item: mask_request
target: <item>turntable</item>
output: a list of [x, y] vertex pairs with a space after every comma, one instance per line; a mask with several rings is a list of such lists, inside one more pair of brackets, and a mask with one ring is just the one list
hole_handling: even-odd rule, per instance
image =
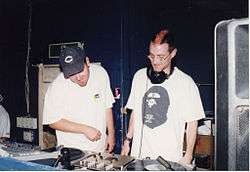
[[118, 171], [123, 170], [125, 166], [134, 160], [135, 159], [129, 156], [123, 156], [115, 154], [112, 154], [105, 152], [102, 153], [90, 151], [82, 151], [78, 149], [72, 148], [62, 148], [60, 152], [61, 152], [56, 163], [55, 164], [59, 169], [76, 170], [83, 170], [104, 171]]
[[105, 152], [99, 153], [101, 152], [87, 151], [82, 151], [78, 149], [65, 147], [60, 150], [61, 153], [54, 164], [54, 167], [57, 167], [58, 169], [77, 170], [85, 171], [86, 170], [91, 171], [89, 170], [96, 171], [152, 171], [187, 171], [194, 170], [194, 166], [184, 166], [178, 163], [170, 161], [165, 160], [160, 156], [156, 159], [151, 159], [135, 160], [133, 157], [114, 154], [112, 154]]
[[189, 171], [194, 170], [194, 167], [192, 166], [184, 166], [178, 163], [170, 161], [167, 161], [160, 156], [156, 159], [157, 160], [151, 159], [135, 160], [135, 161], [127, 165], [126, 170], [131, 171]]

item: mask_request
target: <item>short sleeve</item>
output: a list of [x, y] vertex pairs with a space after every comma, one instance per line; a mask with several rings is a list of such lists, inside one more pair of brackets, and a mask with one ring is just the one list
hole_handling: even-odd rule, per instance
[[135, 95], [136, 91], [136, 87], [135, 89], [136, 85], [136, 74], [133, 78], [132, 83], [130, 94], [126, 105], [126, 108], [133, 109], [135, 108], [135, 97], [136, 93]]
[[189, 122], [201, 119], [205, 117], [205, 115], [203, 107], [201, 100], [200, 94], [198, 88], [194, 82], [193, 79], [189, 86], [188, 93], [188, 98], [184, 114], [184, 118], [185, 122]]
[[57, 89], [52, 85], [50, 85], [45, 95], [43, 113], [43, 124], [50, 124], [60, 120], [62, 118], [66, 111], [65, 103], [63, 103], [64, 99], [62, 96], [64, 95], [63, 92]]
[[105, 71], [107, 70], [104, 70], [104, 74], [105, 80], [104, 79], [105, 85], [104, 93], [105, 95], [105, 108], [111, 108], [113, 107], [113, 103], [115, 102], [113, 94], [111, 88], [110, 84], [110, 80], [107, 72]]

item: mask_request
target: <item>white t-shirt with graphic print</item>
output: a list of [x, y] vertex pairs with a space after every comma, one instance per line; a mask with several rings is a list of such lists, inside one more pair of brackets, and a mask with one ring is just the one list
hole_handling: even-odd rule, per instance
[[108, 108], [112, 108], [112, 104], [114, 103], [114, 98], [110, 87], [110, 83], [108, 75], [105, 69], [98, 65], [90, 64], [89, 71], [90, 69], [90, 74], [89, 79], [86, 86], [82, 87], [74, 83], [69, 79], [65, 79], [62, 72], [58, 76], [49, 87], [46, 93], [45, 98], [43, 113], [43, 124], [50, 124], [58, 121], [63, 118], [73, 122], [81, 123], [87, 125], [94, 127], [101, 131], [101, 139], [95, 142], [89, 141], [84, 134], [80, 134], [58, 131], [60, 130], [56, 130], [58, 145], [63, 145], [66, 147], [72, 147], [77, 148], [82, 150], [103, 151], [104, 149], [106, 137], [106, 117], [105, 110]]
[[[185, 128], [185, 123], [191, 121], [198, 120], [205, 117], [200, 95], [197, 87], [192, 78], [175, 67], [173, 72], [169, 79], [165, 80], [162, 84], [152, 84], [146, 74], [146, 67], [136, 72], [133, 79], [131, 91], [126, 107], [134, 110], [135, 115], [133, 143], [131, 150], [131, 155], [140, 158], [144, 158], [148, 157], [155, 159], [160, 156], [167, 160], [176, 162], [179, 161], [182, 156], [184, 132]], [[142, 125], [142, 120], [144, 121], [144, 125]]]

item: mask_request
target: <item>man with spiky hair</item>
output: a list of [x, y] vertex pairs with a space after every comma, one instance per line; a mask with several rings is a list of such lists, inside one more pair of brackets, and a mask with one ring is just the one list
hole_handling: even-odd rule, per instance
[[[172, 61], [177, 54], [177, 50], [174, 39], [173, 33], [168, 29], [164, 28], [154, 35], [149, 45], [149, 54], [147, 57], [149, 64], [146, 68], [141, 69], [135, 73], [132, 84], [130, 95], [126, 107], [133, 110], [129, 124], [128, 132], [125, 138], [121, 153], [124, 155], [128, 155], [130, 151], [130, 144], [132, 141], [131, 155], [141, 159], [148, 157], [155, 159], [160, 156], [169, 161], [178, 162], [182, 164], [191, 164], [193, 157], [193, 153], [197, 132], [197, 121], [205, 116], [198, 88], [192, 78], [173, 65]], [[185, 126], [186, 124], [186, 141], [187, 145], [185, 154], [183, 156], [183, 146], [184, 140]]]

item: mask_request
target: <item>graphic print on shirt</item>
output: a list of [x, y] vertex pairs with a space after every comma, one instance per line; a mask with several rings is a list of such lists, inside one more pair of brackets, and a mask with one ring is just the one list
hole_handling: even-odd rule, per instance
[[163, 124], [167, 121], [167, 114], [170, 103], [169, 97], [168, 93], [166, 89], [160, 86], [153, 86], [146, 92], [143, 98], [142, 109], [142, 115], [143, 121], [145, 125], [152, 129], [159, 126]]

